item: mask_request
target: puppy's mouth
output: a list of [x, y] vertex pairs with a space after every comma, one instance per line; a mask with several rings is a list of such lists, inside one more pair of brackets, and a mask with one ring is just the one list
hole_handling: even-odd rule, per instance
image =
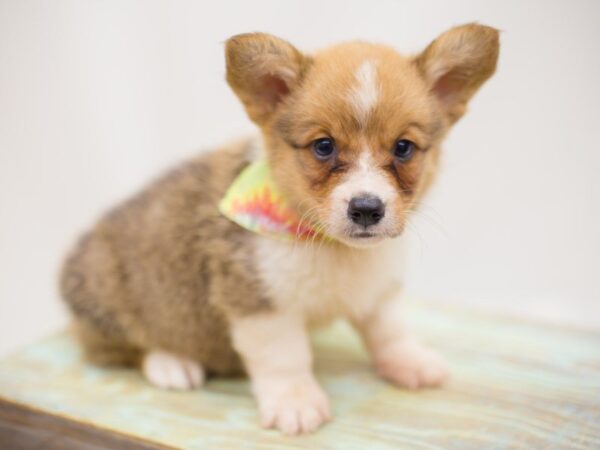
[[352, 247], [357, 247], [361, 248], [366, 247], [370, 247], [384, 241], [388, 236], [385, 232], [366, 230], [354, 230], [350, 232], [346, 232], [344, 237], [338, 238], [343, 242]]
[[393, 239], [399, 236], [402, 232], [402, 230], [396, 230], [392, 231], [388, 229], [378, 229], [372, 230], [363, 228], [361, 229], [347, 230], [341, 240], [351, 246], [364, 247], [369, 247], [380, 243], [389, 239]]
[[358, 232], [352, 233], [351, 232], [350, 237], [356, 239], [363, 239], [376, 237], [380, 236], [376, 233], [365, 231], [360, 231], [362, 232]]

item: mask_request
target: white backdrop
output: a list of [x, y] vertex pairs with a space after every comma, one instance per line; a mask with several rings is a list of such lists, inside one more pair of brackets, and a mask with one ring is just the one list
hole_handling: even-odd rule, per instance
[[63, 325], [67, 319], [56, 294], [56, 271], [66, 247], [102, 211], [178, 160], [253, 129], [224, 80], [223, 41], [230, 35], [254, 30], [275, 33], [308, 50], [351, 38], [385, 42], [405, 51], [417, 51], [450, 26], [475, 20], [503, 29], [501, 58], [498, 72], [473, 101], [470, 112], [454, 130], [446, 144], [443, 174], [416, 224], [409, 290], [413, 297], [466, 304], [600, 328], [600, 178], [600, 120], [600, 3], [591, 1], [322, 1], [163, 2], [159, 1], [57, 1], [0, 0], [0, 354]]

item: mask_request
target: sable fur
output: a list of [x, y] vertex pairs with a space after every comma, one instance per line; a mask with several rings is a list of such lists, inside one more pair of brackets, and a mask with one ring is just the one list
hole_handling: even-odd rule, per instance
[[88, 354], [94, 361], [102, 363], [136, 363], [143, 351], [155, 348], [163, 349], [201, 362], [208, 371], [219, 373], [234, 373], [241, 369], [239, 358], [231, 347], [226, 315], [242, 315], [267, 310], [270, 304], [252, 271], [252, 250], [245, 236], [247, 232], [220, 215], [216, 206], [231, 182], [248, 162], [248, 156], [253, 150], [250, 142], [243, 142], [216, 152], [202, 155], [174, 170], [131, 199], [102, 218], [93, 230], [82, 238], [65, 263], [61, 278], [62, 295], [76, 318], [76, 328]]

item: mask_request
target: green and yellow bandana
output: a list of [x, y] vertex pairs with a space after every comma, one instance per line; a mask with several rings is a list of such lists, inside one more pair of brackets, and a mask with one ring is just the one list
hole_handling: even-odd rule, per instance
[[262, 159], [252, 163], [243, 170], [230, 186], [219, 205], [220, 212], [229, 219], [248, 230], [264, 235], [290, 241], [298, 239], [303, 240], [324, 237], [313, 224], [301, 220], [296, 213], [289, 205], [275, 184], [273, 180], [266, 160]]

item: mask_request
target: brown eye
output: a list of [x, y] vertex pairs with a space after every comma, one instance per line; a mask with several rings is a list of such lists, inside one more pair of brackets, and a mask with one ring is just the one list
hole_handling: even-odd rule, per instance
[[315, 140], [312, 144], [312, 149], [314, 154], [318, 159], [322, 160], [326, 160], [330, 158], [334, 154], [335, 150], [335, 145], [333, 140], [329, 138], [322, 138]]
[[401, 139], [396, 142], [394, 149], [394, 156], [401, 162], [406, 162], [410, 160], [414, 153], [416, 145], [412, 141], [404, 139]]

